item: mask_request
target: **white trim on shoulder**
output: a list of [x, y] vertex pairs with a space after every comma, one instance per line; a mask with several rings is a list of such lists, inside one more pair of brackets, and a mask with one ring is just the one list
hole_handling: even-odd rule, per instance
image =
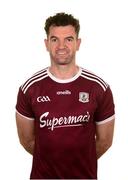
[[36, 120], [33, 118], [31, 118], [23, 115], [16, 110], [16, 113], [25, 118], [29, 120]]
[[96, 125], [99, 125], [104, 124], [115, 119], [115, 114], [110, 117], [102, 121], [98, 122], [96, 122]]
[[47, 72], [47, 68], [44, 69], [40, 71], [39, 71], [29, 78], [21, 87], [22, 90], [24, 94], [25, 94], [29, 87], [36, 82], [41, 80], [47, 77], [48, 77]]
[[25, 94], [27, 90], [30, 86], [36, 82], [37, 82], [44, 79], [48, 77], [48, 75], [46, 75], [42, 77], [34, 80], [30, 83], [27, 85], [27, 86], [23, 91], [24, 95]]
[[106, 89], [101, 82], [95, 79], [88, 77], [84, 75], [81, 75], [81, 77], [86, 78], [86, 79], [94, 81], [98, 83], [99, 84], [101, 84], [99, 85], [103, 88], [104, 92]]
[[107, 89], [108, 85], [103, 79], [102, 79], [93, 73], [86, 70], [82, 68], [82, 72], [84, 76], [85, 75], [86, 77], [86, 75], [96, 79], [100, 81]]

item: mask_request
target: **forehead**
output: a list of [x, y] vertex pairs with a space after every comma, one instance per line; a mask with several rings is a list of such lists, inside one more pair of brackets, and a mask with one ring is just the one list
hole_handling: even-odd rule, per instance
[[51, 26], [49, 30], [49, 37], [53, 36], [60, 37], [74, 36], [72, 37], [76, 36], [75, 28], [71, 25], [66, 25], [68, 26]]

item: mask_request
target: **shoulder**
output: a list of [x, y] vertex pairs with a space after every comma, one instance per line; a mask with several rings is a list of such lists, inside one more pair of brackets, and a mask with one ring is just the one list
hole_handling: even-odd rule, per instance
[[104, 91], [106, 91], [109, 85], [100, 77], [95, 74], [94, 73], [83, 68], [81, 68], [81, 77], [82, 77], [87, 80], [95, 86], [96, 89], [96, 87], [102, 89]]
[[25, 81], [26, 82], [22, 84], [21, 87], [22, 92], [25, 94], [28, 89], [29, 88], [34, 84], [37, 82], [38, 82], [46, 78], [47, 76], [48, 78], [47, 69], [49, 68], [44, 68], [46, 69], [43, 69], [35, 73], [29, 78]]

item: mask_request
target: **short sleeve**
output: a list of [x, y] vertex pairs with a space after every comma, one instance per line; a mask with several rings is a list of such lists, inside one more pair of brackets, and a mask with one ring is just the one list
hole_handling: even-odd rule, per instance
[[106, 90], [107, 91], [103, 91], [105, 92], [100, 96], [103, 96], [98, 98], [99, 102], [98, 100], [98, 105], [97, 109], [95, 113], [95, 120], [96, 124], [101, 124], [105, 123], [114, 119], [115, 113], [115, 109], [113, 97], [112, 92], [109, 86], [108, 86]]
[[20, 87], [19, 90], [17, 98], [16, 111], [23, 116], [25, 116], [25, 117], [30, 119], [34, 119], [34, 114], [32, 110], [30, 102], [26, 95], [26, 94], [23, 93]]

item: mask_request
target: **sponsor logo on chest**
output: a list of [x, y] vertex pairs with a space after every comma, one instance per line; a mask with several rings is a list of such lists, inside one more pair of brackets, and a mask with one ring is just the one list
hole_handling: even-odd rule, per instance
[[40, 117], [40, 128], [42, 128], [46, 127], [51, 130], [53, 131], [55, 128], [70, 127], [81, 126], [85, 126], [85, 123], [88, 123], [90, 119], [90, 114], [87, 110], [86, 114], [81, 114], [77, 116], [76, 115], [68, 116], [54, 117], [49, 119], [48, 117], [49, 113], [50, 112], [47, 112], [43, 113]]

